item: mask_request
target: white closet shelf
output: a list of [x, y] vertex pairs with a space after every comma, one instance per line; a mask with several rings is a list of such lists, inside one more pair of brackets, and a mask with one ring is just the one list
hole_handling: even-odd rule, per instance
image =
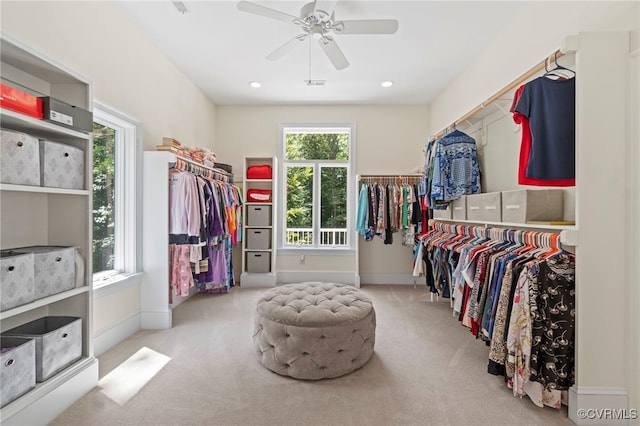
[[0, 108], [0, 118], [2, 122], [2, 126], [11, 129], [21, 131], [41, 137], [50, 137], [54, 138], [59, 137], [66, 138], [70, 137], [82, 139], [89, 141], [91, 137], [90, 134], [63, 127], [47, 121], [41, 120], [10, 110], [4, 108]]
[[454, 223], [476, 225], [485, 225], [490, 226], [511, 228], [545, 230], [560, 233], [560, 242], [565, 245], [572, 246], [578, 246], [578, 229], [576, 225], [557, 225], [537, 224], [519, 223], [501, 222], [481, 221], [446, 219], [436, 218], [438, 219], [429, 219], [436, 221]]
[[83, 357], [45, 382], [37, 383], [35, 388], [2, 408], [0, 411], [2, 419], [8, 419], [42, 398], [53, 391], [58, 387], [64, 384], [75, 376], [93, 366], [97, 363], [96, 357]]
[[39, 193], [58, 194], [74, 195], [85, 196], [89, 196], [89, 191], [85, 190], [78, 190], [62, 188], [44, 187], [39, 186], [19, 185], [3, 183], [0, 183], [0, 190], [6, 191], [25, 192]]
[[0, 321], [22, 313], [27, 312], [40, 307], [46, 306], [59, 301], [70, 298], [89, 291], [89, 286], [82, 286], [84, 287], [75, 288], [71, 290], [33, 301], [35, 302], [28, 303], [0, 313]]

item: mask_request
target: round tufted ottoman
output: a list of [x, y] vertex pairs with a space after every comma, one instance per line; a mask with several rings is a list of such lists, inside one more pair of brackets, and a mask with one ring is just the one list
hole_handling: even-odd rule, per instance
[[254, 348], [262, 365], [276, 373], [299, 379], [315, 380], [342, 376], [362, 367], [371, 357], [374, 349], [376, 320], [374, 309], [370, 298], [354, 287], [342, 284], [314, 282], [306, 282], [279, 286], [265, 292], [257, 303], [253, 340]]

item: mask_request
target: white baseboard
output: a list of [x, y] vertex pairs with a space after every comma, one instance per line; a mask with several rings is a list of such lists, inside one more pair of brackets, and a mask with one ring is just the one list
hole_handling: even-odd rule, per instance
[[342, 272], [320, 271], [278, 271], [277, 278], [279, 284], [302, 282], [310, 281], [329, 282], [340, 283], [352, 285], [356, 286], [356, 276], [354, 272]]
[[629, 425], [631, 420], [635, 420], [639, 414], [636, 407], [628, 407], [628, 397], [626, 389], [622, 388], [605, 388], [575, 387], [569, 389], [568, 417], [577, 425]]
[[140, 323], [141, 329], [170, 329], [172, 326], [172, 311], [169, 309], [168, 311], [158, 312], [141, 312], [141, 319]]
[[94, 350], [95, 356], [99, 356], [111, 348], [137, 332], [141, 330], [141, 315], [139, 313], [102, 333], [100, 335], [94, 336]]
[[360, 273], [360, 282], [364, 285], [373, 284], [396, 285], [425, 285], [425, 277], [416, 277], [409, 273]]
[[197, 286], [196, 286], [189, 288], [189, 292], [187, 296], [173, 296], [173, 302], [174, 303], [170, 304], [170, 308], [172, 309], [176, 307], [191, 297], [199, 292], [199, 290]]

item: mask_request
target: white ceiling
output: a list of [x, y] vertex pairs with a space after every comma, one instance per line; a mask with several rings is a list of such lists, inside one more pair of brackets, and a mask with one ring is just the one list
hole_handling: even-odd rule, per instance
[[[119, 6], [152, 40], [216, 105], [273, 104], [428, 104], [498, 36], [505, 23], [515, 19], [525, 2], [444, 1], [336, 1], [335, 6], [335, 20], [368, 19], [395, 19], [399, 21], [399, 29], [394, 35], [336, 35], [335, 39], [350, 63], [346, 69], [337, 71], [314, 40], [304, 42], [280, 60], [270, 61], [264, 57], [301, 32], [298, 26], [238, 10], [236, 0], [206, 1], [183, 0], [188, 12], [180, 14], [170, 0], [117, 2]], [[255, 0], [257, 4], [297, 16], [305, 1], [269, 1]], [[307, 86], [305, 81], [309, 79], [326, 81], [325, 86]], [[379, 83], [386, 80], [395, 81], [392, 87], [383, 89]], [[248, 85], [250, 81], [259, 81], [263, 86], [256, 90]]]

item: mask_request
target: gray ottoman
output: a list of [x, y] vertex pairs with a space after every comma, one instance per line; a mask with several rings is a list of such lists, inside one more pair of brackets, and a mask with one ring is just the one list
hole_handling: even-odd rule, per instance
[[342, 376], [362, 367], [372, 357], [375, 341], [375, 331], [376, 323], [375, 312], [370, 298], [354, 287], [342, 284], [314, 282], [306, 282], [279, 286], [265, 292], [257, 303], [253, 341], [254, 348], [262, 365], [276, 373], [299, 379], [315, 380]]

